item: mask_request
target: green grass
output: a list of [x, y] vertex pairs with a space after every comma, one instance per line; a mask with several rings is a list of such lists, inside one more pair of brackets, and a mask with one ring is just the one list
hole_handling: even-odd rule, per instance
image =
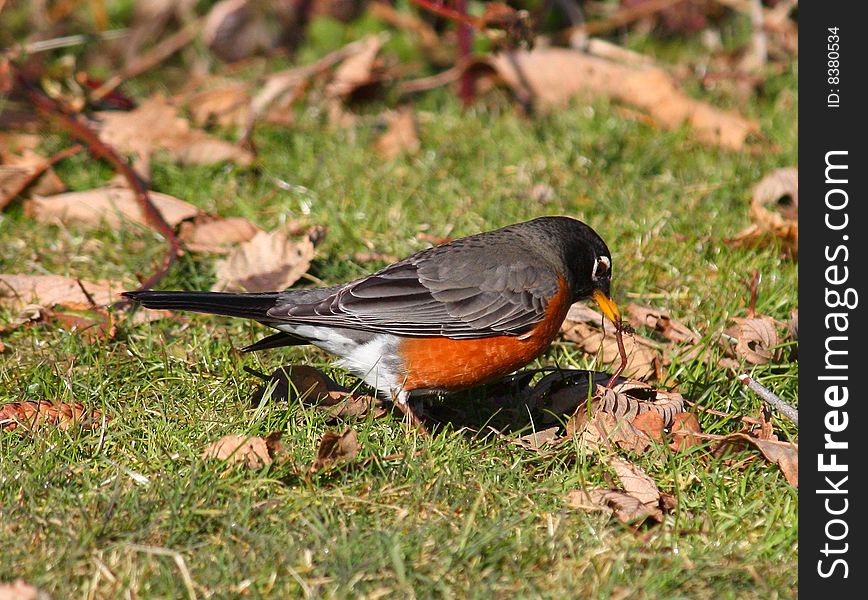
[[[354, 378], [328, 366], [329, 356], [308, 347], [245, 356], [235, 350], [266, 332], [258, 325], [214, 317], [192, 316], [122, 331], [116, 340], [90, 344], [54, 325], [33, 325], [3, 335], [8, 351], [0, 356], [0, 399], [79, 401], [115, 417], [104, 430], [0, 435], [0, 579], [20, 577], [58, 597], [184, 597], [188, 580], [199, 597], [408, 597], [771, 598], [796, 596], [797, 495], [776, 468], [757, 460], [740, 469], [696, 451], [677, 454], [663, 448], [635, 459], [678, 504], [662, 524], [633, 530], [605, 517], [567, 509], [564, 494], [576, 487], [606, 485], [600, 453], [564, 448], [545, 456], [529, 453], [492, 436], [470, 435], [450, 427], [430, 438], [417, 437], [395, 419], [356, 419], [336, 425], [296, 401], [251, 407], [249, 399], [258, 382], [243, 366], [268, 371], [287, 363], [318, 365], [349, 386]], [[730, 316], [744, 316], [748, 294], [744, 283], [757, 268], [762, 274], [757, 311], [785, 321], [797, 304], [797, 268], [774, 249], [733, 249], [723, 243], [746, 225], [751, 186], [772, 168], [797, 164], [797, 66], [767, 82], [768, 93], [745, 107], [777, 150], [750, 155], [698, 145], [687, 130], [667, 132], [621, 118], [605, 101], [527, 120], [498, 98], [464, 112], [445, 89], [418, 97], [423, 149], [415, 156], [384, 162], [370, 149], [378, 131], [370, 118], [349, 130], [331, 130], [315, 107], [302, 109], [294, 128], [259, 130], [260, 170], [179, 167], [155, 162], [153, 188], [188, 200], [217, 215], [244, 215], [268, 230], [294, 218], [329, 226], [310, 275], [333, 284], [372, 269], [352, 261], [354, 252], [370, 249], [402, 256], [427, 246], [416, 234], [461, 236], [546, 214], [569, 214], [587, 221], [605, 238], [614, 255], [614, 298], [662, 307], [708, 337], [722, 329]], [[126, 278], [151, 271], [165, 249], [156, 234], [136, 229], [90, 232], [35, 224], [15, 205], [0, 216], [0, 272], [56, 273], [89, 279]], [[756, 415], [761, 404], [726, 370], [692, 361], [668, 369], [686, 398], [730, 413]], [[280, 430], [292, 460], [257, 473], [201, 459], [204, 446], [227, 433], [264, 435]], [[295, 467], [310, 462], [324, 430], [347, 425], [358, 429], [363, 459], [401, 453], [408, 457], [306, 478]], [[207, 289], [213, 281], [213, 259], [189, 256], [175, 266], [162, 288]], [[754, 377], [796, 405], [798, 363], [784, 361], [754, 369]], [[104, 182], [110, 172], [83, 154], [63, 163], [59, 173], [76, 190]], [[535, 364], [593, 368], [594, 359], [558, 343]], [[557, 197], [543, 206], [529, 198], [530, 189], [541, 182], [552, 186]], [[738, 428], [733, 421], [700, 415], [704, 428], [718, 433]], [[455, 401], [472, 413], [473, 393]], [[285, 192], [273, 177], [302, 187]], [[778, 420], [787, 437], [796, 430]]]

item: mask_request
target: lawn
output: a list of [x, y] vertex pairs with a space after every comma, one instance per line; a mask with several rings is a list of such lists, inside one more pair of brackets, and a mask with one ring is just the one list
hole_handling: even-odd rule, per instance
[[[349, 387], [356, 381], [311, 346], [244, 355], [237, 350], [267, 332], [258, 324], [194, 314], [123, 329], [114, 339], [92, 342], [55, 324], [23, 326], [2, 334], [6, 350], [0, 357], [0, 401], [78, 401], [113, 418], [98, 429], [46, 430], [34, 435], [0, 431], [0, 580], [21, 578], [56, 597], [304, 597], [775, 598], [797, 596], [797, 494], [774, 464], [710, 457], [704, 446], [678, 453], [663, 446], [634, 458], [677, 503], [661, 523], [630, 527], [606, 515], [570, 509], [564, 500], [571, 489], [608, 485], [607, 452], [568, 445], [537, 455], [481, 428], [474, 431], [450, 423], [427, 438], [407, 428], [398, 417], [349, 419], [336, 423], [295, 399], [252, 406], [250, 397], [261, 382], [244, 368], [267, 372], [285, 364], [314, 365]], [[594, 226], [613, 252], [613, 297], [621, 304], [635, 302], [661, 308], [702, 334], [714, 357], [721, 354], [715, 338], [731, 317], [745, 316], [750, 295], [746, 282], [760, 271], [756, 312], [786, 322], [797, 305], [797, 265], [774, 246], [738, 249], [724, 243], [750, 223], [747, 210], [753, 186], [772, 169], [797, 164], [797, 62], [766, 79], [761, 93], [746, 100], [690, 89], [716, 106], [736, 108], [759, 122], [766, 140], [757, 152], [734, 152], [698, 143], [686, 127], [670, 132], [630, 118], [608, 101], [579, 102], [548, 115], [522, 116], [506, 94], [493, 94], [465, 111], [450, 88], [416, 96], [422, 148], [413, 154], [386, 161], [371, 151], [386, 100], [374, 100], [353, 128], [328, 127], [322, 109], [303, 104], [292, 127], [263, 126], [256, 131], [257, 167], [179, 167], [164, 161], [154, 162], [152, 188], [184, 199], [215, 215], [246, 217], [268, 231], [294, 219], [328, 228], [304, 285], [340, 283], [386, 264], [356, 262], [359, 250], [402, 257], [430, 245], [430, 239], [466, 235], [543, 215], [572, 215]], [[162, 239], [149, 229], [129, 227], [91, 231], [35, 223], [17, 202], [0, 215], [0, 272], [52, 273], [92, 280], [129, 280], [152, 271], [165, 249]], [[667, 385], [702, 406], [735, 415], [758, 416], [762, 402], [737, 382], [735, 372], [698, 359], [669, 365]], [[258, 471], [201, 457], [205, 446], [226, 434], [265, 435], [280, 430], [290, 459]], [[325, 430], [355, 428], [362, 447], [353, 467], [305, 475]], [[214, 280], [214, 257], [186, 255], [173, 267], [160, 289], [209, 289]], [[752, 369], [753, 377], [796, 406], [798, 366], [787, 347], [778, 361]], [[112, 170], [83, 153], [61, 163], [57, 171], [72, 189], [89, 189], [108, 179]], [[353, 38], [356, 26], [320, 25], [301, 56], [313, 59]], [[532, 367], [601, 368], [568, 342], [557, 342]], [[696, 50], [636, 36], [624, 43], [675, 60]], [[472, 392], [442, 399], [476, 427], [493, 415], [479, 414]], [[715, 433], [738, 430], [737, 420], [698, 412], [704, 430]], [[797, 428], [775, 416], [779, 437], [795, 440]], [[163, 84], [146, 77], [131, 89], [155, 91]], [[542, 202], [530, 192], [541, 183], [553, 190]], [[58, 150], [68, 141], [58, 134], [45, 142]], [[406, 40], [396, 35], [391, 48], [406, 53]]]

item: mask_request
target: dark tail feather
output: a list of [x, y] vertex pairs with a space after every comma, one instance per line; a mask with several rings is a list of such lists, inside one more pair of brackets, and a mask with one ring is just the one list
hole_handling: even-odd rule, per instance
[[279, 292], [247, 294], [208, 292], [160, 291], [139, 291], [137, 292], [126, 292], [122, 295], [148, 308], [161, 309], [183, 310], [260, 320], [268, 320], [267, 311], [275, 306]]
[[310, 343], [310, 341], [300, 337], [284, 332], [280, 332], [266, 337], [252, 344], [242, 348], [242, 352], [250, 352], [276, 348], [286, 346], [304, 345]]

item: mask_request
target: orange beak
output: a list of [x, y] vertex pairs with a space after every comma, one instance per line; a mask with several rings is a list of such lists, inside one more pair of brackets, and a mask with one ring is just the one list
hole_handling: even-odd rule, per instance
[[605, 292], [599, 289], [595, 289], [592, 296], [602, 312], [611, 322], [617, 325], [621, 322], [621, 315], [617, 305]]

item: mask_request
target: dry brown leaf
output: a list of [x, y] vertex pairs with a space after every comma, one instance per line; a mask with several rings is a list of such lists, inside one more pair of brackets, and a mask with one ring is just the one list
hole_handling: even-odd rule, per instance
[[643, 453], [651, 444], [650, 438], [634, 426], [627, 419], [615, 417], [611, 413], [599, 410], [588, 416], [583, 406], [576, 414], [583, 417], [578, 419], [571, 418], [567, 425], [567, 437], [577, 437], [584, 446], [591, 449], [616, 447], [639, 454]]
[[[25, 149], [22, 155], [13, 154], [0, 150], [0, 211], [4, 208], [19, 194], [23, 192], [27, 181], [32, 174], [45, 167], [46, 159], [30, 149]], [[66, 189], [65, 185], [50, 167], [33, 182], [26, 186], [31, 194], [56, 194]]]
[[253, 153], [238, 146], [211, 136], [200, 130], [192, 128], [187, 120], [180, 116], [178, 108], [169, 104], [163, 96], [157, 95], [142, 102], [135, 110], [127, 112], [107, 111], [97, 113], [100, 139], [120, 152], [134, 154], [146, 160], [154, 151], [165, 150], [172, 159], [183, 164], [212, 164], [217, 162], [230, 161], [246, 166], [253, 162]]
[[182, 223], [179, 233], [179, 238], [185, 242], [185, 248], [192, 252], [222, 254], [228, 254], [235, 246], [249, 241], [263, 230], [243, 217], [216, 218], [204, 215], [200, 215], [192, 221]]
[[678, 343], [696, 343], [700, 341], [700, 336], [688, 327], [676, 320], [672, 319], [670, 315], [664, 311], [631, 303], [624, 307], [631, 325], [636, 329], [644, 327], [657, 333], [667, 340]]
[[692, 447], [703, 444], [696, 434], [701, 432], [701, 428], [695, 415], [691, 413], [683, 412], [675, 414], [670, 430], [672, 437], [671, 448], [677, 451], [684, 451]]
[[384, 36], [372, 35], [364, 39], [359, 47], [338, 66], [331, 81], [325, 91], [326, 96], [334, 98], [346, 98], [360, 87], [370, 84], [374, 79], [374, 74], [377, 57], [385, 40]]
[[661, 496], [659, 489], [653, 479], [637, 465], [616, 456], [611, 456], [606, 460], [618, 477], [625, 492], [631, 495], [650, 508], [658, 510], [658, 506]]
[[[77, 308], [89, 307], [91, 298], [96, 306], [103, 307], [121, 299], [117, 293], [123, 290], [123, 286], [116, 284], [112, 286], [107, 283], [97, 283], [78, 280], [73, 278], [50, 275], [0, 274], [0, 304], [8, 306], [14, 310], [20, 310], [29, 304], [37, 304], [50, 308], [58, 305]], [[82, 286], [88, 292], [90, 299], [82, 290]]]
[[519, 50], [497, 54], [488, 58], [487, 62], [522, 100], [544, 110], [549, 110], [563, 106], [576, 96], [602, 96], [633, 105], [645, 111], [661, 126], [668, 129], [676, 128], [685, 123], [689, 124], [700, 141], [734, 150], [741, 149], [750, 135], [759, 131], [758, 124], [735, 113], [718, 109], [686, 95], [666, 72], [659, 68], [648, 66], [628, 65], [589, 55], [580, 51], [555, 47], [538, 47], [528, 51]]
[[[132, 190], [115, 187], [102, 187], [85, 191], [64, 193], [52, 196], [36, 196], [25, 203], [25, 213], [39, 222], [49, 224], [59, 223], [87, 228], [95, 228], [104, 225], [116, 229], [129, 222], [147, 226], [147, 222]], [[197, 207], [175, 197], [157, 192], [149, 192], [150, 199], [171, 227], [203, 213]]]
[[226, 128], [245, 126], [249, 117], [251, 97], [248, 84], [243, 82], [224, 82], [223, 85], [216, 85], [210, 89], [201, 90], [189, 95], [184, 101], [194, 123], [201, 128], [216, 125]]
[[206, 447], [201, 456], [205, 459], [212, 458], [227, 461], [231, 464], [243, 464], [246, 468], [257, 470], [272, 464], [273, 460], [266, 439], [256, 436], [249, 436], [227, 435]]
[[626, 524], [640, 524], [650, 517], [660, 520], [657, 514], [632, 495], [617, 490], [601, 489], [592, 489], [587, 491], [583, 490], [571, 490], [567, 496], [567, 505], [572, 508], [588, 511], [600, 511], [610, 514], [614, 514], [622, 522]]
[[764, 440], [742, 433], [735, 433], [723, 437], [717, 440], [712, 447], [714, 455], [720, 457], [734, 450], [740, 450], [747, 446], [751, 446], [759, 450], [768, 461], [778, 465], [788, 482], [794, 487], [798, 488], [798, 445], [789, 442], [773, 440]]
[[390, 111], [385, 114], [386, 130], [378, 139], [376, 143], [376, 148], [380, 156], [388, 160], [393, 159], [402, 154], [412, 154], [418, 151], [420, 147], [420, 142], [418, 134], [418, 123], [412, 110], [407, 107], [402, 107], [395, 111]]
[[312, 474], [330, 468], [339, 463], [343, 463], [353, 459], [358, 455], [360, 448], [357, 434], [353, 429], [349, 428], [339, 434], [330, 430], [324, 434], [319, 445], [316, 458], [307, 471]]
[[529, 450], [539, 451], [546, 446], [552, 445], [556, 442], [560, 430], [560, 426], [554, 426], [539, 431], [535, 431], [510, 441], [515, 444]]
[[734, 324], [727, 329], [721, 341], [729, 354], [750, 364], [757, 365], [766, 364], [774, 358], [775, 347], [779, 342], [776, 329], [777, 321], [767, 316], [758, 316], [753, 318], [732, 318]]
[[326, 87], [324, 93], [328, 101], [329, 121], [334, 124], [342, 127], [349, 126], [355, 121], [355, 117], [344, 110], [344, 104], [349, 101], [352, 94], [361, 88], [376, 83], [375, 70], [378, 55], [385, 40], [383, 36], [372, 36], [359, 41], [363, 43], [339, 65], [335, 70], [332, 80]]
[[259, 292], [280, 291], [289, 287], [305, 274], [315, 253], [314, 246], [309, 237], [305, 237], [299, 242], [290, 241], [285, 230], [278, 230], [273, 232], [260, 232], [250, 240], [236, 247], [226, 258], [219, 261], [216, 266], [217, 281], [212, 289], [218, 291]]
[[654, 410], [650, 410], [639, 414], [631, 420], [632, 425], [641, 431], [651, 439], [655, 441], [661, 441], [663, 438], [663, 433], [665, 425], [663, 416], [658, 412]]
[[[89, 409], [80, 403], [58, 403], [46, 401], [9, 402], [0, 407], [0, 429], [10, 431], [20, 428], [32, 432], [43, 427], [55, 427], [62, 430], [66, 430], [74, 426], [89, 428], [98, 428], [103, 417], [103, 413], [94, 409]], [[106, 415], [107, 421], [112, 418]]]
[[727, 242], [733, 245], [761, 245], [775, 238], [781, 240], [784, 251], [794, 258], [798, 258], [798, 171], [795, 167], [778, 169], [768, 174], [755, 186], [749, 211], [752, 224]]

